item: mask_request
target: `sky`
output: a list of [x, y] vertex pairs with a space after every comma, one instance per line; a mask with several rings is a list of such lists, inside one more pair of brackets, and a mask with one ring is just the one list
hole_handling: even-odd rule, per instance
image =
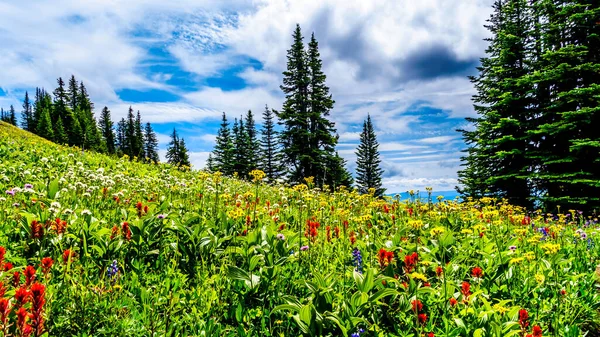
[[437, 191], [453, 190], [456, 185], [461, 153], [465, 146], [457, 129], [469, 128], [464, 118], [475, 115], [471, 100], [475, 90], [466, 76], [474, 74], [487, 46], [488, 31], [483, 27], [491, 12], [492, 0], [210, 0], [27, 0], [0, 0], [0, 107], [7, 109], [11, 103], [20, 112], [24, 93], [41, 86], [52, 92], [58, 77], [68, 78], [72, 74], [88, 88], [97, 116], [102, 107], [108, 106], [115, 121], [124, 116], [130, 106], [140, 111], [144, 122], [151, 122], [158, 134], [162, 159], [173, 127], [181, 134], [190, 150], [190, 160], [195, 168], [202, 168], [213, 146], [222, 111], [232, 120], [252, 109], [259, 125], [265, 105], [280, 110], [284, 99], [280, 87], [295, 24], [300, 24], [306, 43], [313, 32], [318, 41], [328, 85], [336, 103], [331, 114], [339, 135], [338, 151], [348, 162], [348, 170], [355, 171], [355, 151], [364, 119], [370, 114], [377, 134], [384, 172], [383, 184], [389, 193], [431, 187]]

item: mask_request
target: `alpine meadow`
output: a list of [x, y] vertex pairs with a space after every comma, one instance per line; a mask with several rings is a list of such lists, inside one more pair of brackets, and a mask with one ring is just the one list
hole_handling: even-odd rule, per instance
[[157, 2], [33, 2], [36, 18], [20, 4], [0, 0], [0, 41], [5, 47], [0, 67], [0, 337], [85, 336], [201, 336], [488, 337], [600, 337], [600, 2], [588, 0], [342, 1], [303, 2], [294, 0]]

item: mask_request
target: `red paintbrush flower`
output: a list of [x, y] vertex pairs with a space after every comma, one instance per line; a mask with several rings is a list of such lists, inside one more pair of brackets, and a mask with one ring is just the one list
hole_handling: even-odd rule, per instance
[[6, 327], [8, 316], [11, 310], [10, 304], [8, 299], [4, 298], [0, 298], [0, 324], [4, 327]]
[[543, 332], [540, 326], [536, 325], [534, 325], [532, 331], [532, 336], [535, 337], [541, 337], [543, 336]]
[[43, 331], [44, 324], [43, 313], [43, 307], [45, 303], [45, 286], [38, 282], [37, 282], [32, 285], [31, 290], [32, 314], [31, 313], [32, 327], [36, 333], [36, 337], [42, 335]]
[[415, 267], [418, 261], [418, 254], [415, 252], [411, 253], [413, 254], [406, 255], [404, 261], [406, 272], [407, 273], [411, 273], [412, 271]]
[[529, 324], [528, 320], [529, 316], [528, 315], [528, 311], [525, 309], [520, 309], [519, 312], [519, 323], [522, 329], [523, 329], [527, 328]]
[[21, 273], [19, 271], [15, 271], [13, 274], [13, 285], [15, 288], [19, 287], [21, 280]]
[[22, 307], [21, 306], [17, 312], [17, 328], [20, 333], [20, 336], [30, 336], [33, 331], [32, 330], [31, 325], [30, 327], [28, 323], [27, 325], [27, 320], [30, 316], [30, 315], [26, 310], [26, 309]]
[[463, 282], [461, 288], [461, 293], [462, 293], [464, 297], [468, 298], [470, 295], [471, 294], [470, 289], [470, 284], [467, 282]]
[[456, 305], [458, 301], [456, 299], [452, 297], [453, 298], [450, 298], [449, 302], [452, 307]]
[[31, 229], [31, 237], [35, 239], [39, 239], [43, 237], [44, 233], [44, 229], [41, 223], [40, 224], [37, 220], [33, 220], [31, 223], [30, 227]]
[[4, 262], [6, 251], [6, 249], [2, 246], [0, 246], [0, 266], [1, 268]]
[[423, 309], [423, 305], [421, 301], [417, 299], [411, 302], [412, 308], [413, 311], [419, 313], [417, 312], [421, 312]]
[[5, 295], [6, 291], [7, 290], [2, 281], [0, 281], [0, 298], [1, 298]]
[[32, 283], [35, 278], [36, 271], [34, 267], [30, 265], [26, 267], [23, 273], [24, 273], [26, 280], [26, 286], [29, 287]]
[[436, 269], [436, 274], [439, 278], [443, 273], [443, 268], [441, 266], [437, 266]]
[[62, 255], [63, 261], [64, 263], [68, 263], [72, 261], [72, 260], [75, 256], [75, 252], [69, 249], [68, 249], [64, 251]]
[[111, 230], [111, 234], [110, 239], [112, 240], [118, 235], [119, 231], [119, 229], [117, 225], [114, 225]]
[[28, 302], [30, 297], [30, 292], [23, 286], [16, 289], [14, 297], [17, 302], [17, 306], [21, 306]]
[[123, 222], [122, 225], [122, 229], [121, 227], [122, 234], [128, 242], [129, 241], [131, 240], [131, 231], [128, 222]]
[[474, 267], [471, 273], [474, 278], [481, 278], [483, 276], [483, 272], [481, 268], [479, 267]]
[[326, 239], [329, 243], [331, 240], [331, 226], [327, 225], [329, 226], [326, 226]]
[[418, 314], [418, 319], [419, 323], [424, 324], [426, 323], [428, 316], [426, 314], [422, 313], [423, 314]]
[[356, 241], [355, 233], [354, 231], [350, 231], [349, 236], [350, 241], [352, 245], [354, 245]]
[[13, 264], [9, 262], [5, 262], [3, 266], [3, 271], [7, 272], [11, 270], [12, 268], [13, 270]]
[[45, 274], [46, 276], [49, 272], [54, 262], [52, 258], [48, 257], [44, 257], [43, 259], [42, 257], [41, 263], [44, 276]]

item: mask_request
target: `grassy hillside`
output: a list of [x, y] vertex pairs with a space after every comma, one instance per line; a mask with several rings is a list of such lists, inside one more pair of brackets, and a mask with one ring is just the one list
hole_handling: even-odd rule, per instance
[[559, 336], [597, 335], [599, 324], [596, 268], [599, 256], [597, 219], [580, 218], [576, 212], [545, 220], [542, 214], [526, 216], [517, 208], [489, 199], [474, 203], [441, 202], [434, 205], [383, 201], [345, 191], [325, 195], [305, 185], [291, 187], [262, 185], [260, 172], [256, 172], [256, 182], [246, 182], [197, 171], [185, 172], [166, 165], [148, 165], [58, 146], [0, 122], [0, 266], [0, 335], [99, 336], [420, 336], [504, 336], [537, 333]]

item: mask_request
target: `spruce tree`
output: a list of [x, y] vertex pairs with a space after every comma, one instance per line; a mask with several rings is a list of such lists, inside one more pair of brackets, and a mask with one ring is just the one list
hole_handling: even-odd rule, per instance
[[17, 126], [17, 119], [14, 107], [13, 105], [10, 105], [10, 107], [7, 120], [8, 120], [9, 123], [15, 126]]
[[159, 163], [158, 146], [158, 142], [156, 134], [153, 129], [150, 123], [148, 121], [145, 126], [144, 133], [144, 147], [145, 157], [151, 162]]
[[25, 97], [23, 103], [22, 119], [21, 123], [21, 127], [25, 130], [30, 132], [34, 132], [35, 128], [34, 121], [33, 110], [31, 102], [29, 98], [28, 92], [26, 90]]
[[189, 157], [188, 150], [185, 144], [185, 142], [183, 138], [182, 137], [179, 141], [179, 147], [178, 145], [179, 150], [178, 157], [178, 165], [181, 166], [185, 166], [189, 168], [191, 167], [191, 163], [189, 159]]
[[128, 149], [127, 139], [126, 135], [127, 131], [127, 123], [124, 117], [117, 123], [116, 134], [116, 147], [117, 153], [120, 157], [121, 156], [127, 153]]
[[534, 112], [531, 108], [532, 102], [530, 93], [533, 89], [532, 82], [526, 80], [531, 72], [529, 58], [531, 46], [528, 39], [532, 31], [528, 4], [526, 0], [511, 0], [509, 1], [497, 1], [494, 5], [494, 11], [487, 26], [493, 36], [488, 40], [490, 44], [486, 52], [487, 56], [481, 59], [478, 76], [469, 77], [478, 92], [473, 98], [478, 116], [467, 120], [474, 124], [476, 130], [460, 130], [468, 146], [464, 160], [467, 167], [459, 172], [459, 181], [464, 187], [458, 190], [466, 196], [479, 197], [490, 195], [505, 198], [514, 205], [531, 206], [531, 191], [528, 179], [528, 175], [531, 170], [531, 163], [525, 156], [531, 143], [526, 131], [531, 122]]
[[268, 180], [274, 180], [280, 178], [284, 173], [284, 169], [280, 163], [281, 161], [281, 154], [277, 134], [274, 128], [274, 121], [273, 123], [274, 114], [273, 110], [266, 105], [263, 114], [263, 118], [264, 122], [261, 129], [260, 150], [260, 169], [264, 171]]
[[250, 150], [249, 137], [245, 126], [242, 118], [240, 115], [239, 125], [237, 118], [234, 120], [233, 129], [232, 127], [233, 137], [234, 152], [233, 161], [233, 172], [237, 173], [238, 176], [242, 178], [246, 178], [251, 170], [251, 163]]
[[144, 152], [144, 133], [142, 125], [141, 116], [139, 110], [138, 110], [136, 115], [135, 126], [135, 148], [136, 150], [134, 154], [138, 159], [142, 160], [147, 156]]
[[[253, 113], [249, 109], [245, 117], [245, 128], [248, 139], [248, 157], [251, 163], [256, 163], [256, 161], [259, 157], [260, 153], [260, 142], [258, 138], [257, 131], [255, 123]], [[251, 170], [258, 167], [251, 167]]]
[[[53, 141], [60, 143], [59, 141], [56, 141], [53, 128], [49, 109], [44, 108], [40, 111], [39, 120], [37, 126], [36, 134], [48, 140]], [[64, 136], [64, 129], [63, 134]]]
[[138, 147], [137, 149], [138, 142], [136, 138], [136, 127], [135, 116], [132, 108], [130, 105], [126, 119], [125, 136], [125, 145], [123, 149], [124, 154], [128, 155], [132, 159], [139, 151]]
[[5, 113], [3, 108], [0, 108], [0, 120], [3, 122], [7, 122], [8, 119]]
[[207, 171], [211, 172], [215, 172], [215, 164], [213, 158], [212, 153], [209, 153], [206, 163], [205, 167]]
[[325, 180], [324, 185], [328, 185], [330, 189], [337, 189], [342, 186], [349, 187], [353, 186], [354, 180], [350, 172], [346, 168], [346, 160], [340, 156], [337, 152], [332, 156], [328, 156], [324, 171], [325, 175]]
[[233, 138], [230, 133], [229, 124], [225, 113], [223, 112], [220, 128], [217, 133], [216, 142], [213, 152], [214, 170], [222, 172], [225, 175], [231, 175], [234, 171], [234, 151]]
[[370, 189], [375, 189], [375, 196], [380, 197], [384, 195], [385, 191], [382, 187], [382, 176], [384, 171], [380, 168], [381, 161], [378, 149], [379, 146], [373, 126], [370, 115], [366, 119], [363, 124], [363, 129], [360, 135], [360, 141], [356, 153], [357, 159], [356, 176], [357, 174], [356, 180], [358, 191], [363, 194], [369, 193]]
[[102, 136], [106, 145], [106, 149], [107, 153], [112, 154], [116, 154], [115, 134], [113, 128], [113, 123], [111, 117], [110, 110], [105, 106], [101, 112], [99, 123]]
[[178, 165], [179, 164], [179, 160], [180, 148], [179, 150], [180, 142], [179, 137], [175, 128], [174, 128], [172, 133], [171, 136], [171, 140], [168, 145], [166, 155], [167, 163], [174, 165]]
[[78, 103], [79, 99], [79, 85], [74, 75], [71, 75], [71, 78], [69, 79], [68, 88], [68, 99], [69, 105], [72, 111], [76, 111], [78, 109], [79, 105]]
[[84, 134], [79, 121], [69, 106], [69, 97], [67, 92], [65, 89], [65, 82], [59, 77], [57, 81], [58, 85], [54, 92], [54, 106], [52, 116], [52, 120], [54, 127], [54, 133], [56, 138], [63, 138], [58, 136], [64, 132], [57, 130], [58, 123], [57, 122], [60, 118], [67, 136], [69, 145], [82, 146], [84, 139]]

